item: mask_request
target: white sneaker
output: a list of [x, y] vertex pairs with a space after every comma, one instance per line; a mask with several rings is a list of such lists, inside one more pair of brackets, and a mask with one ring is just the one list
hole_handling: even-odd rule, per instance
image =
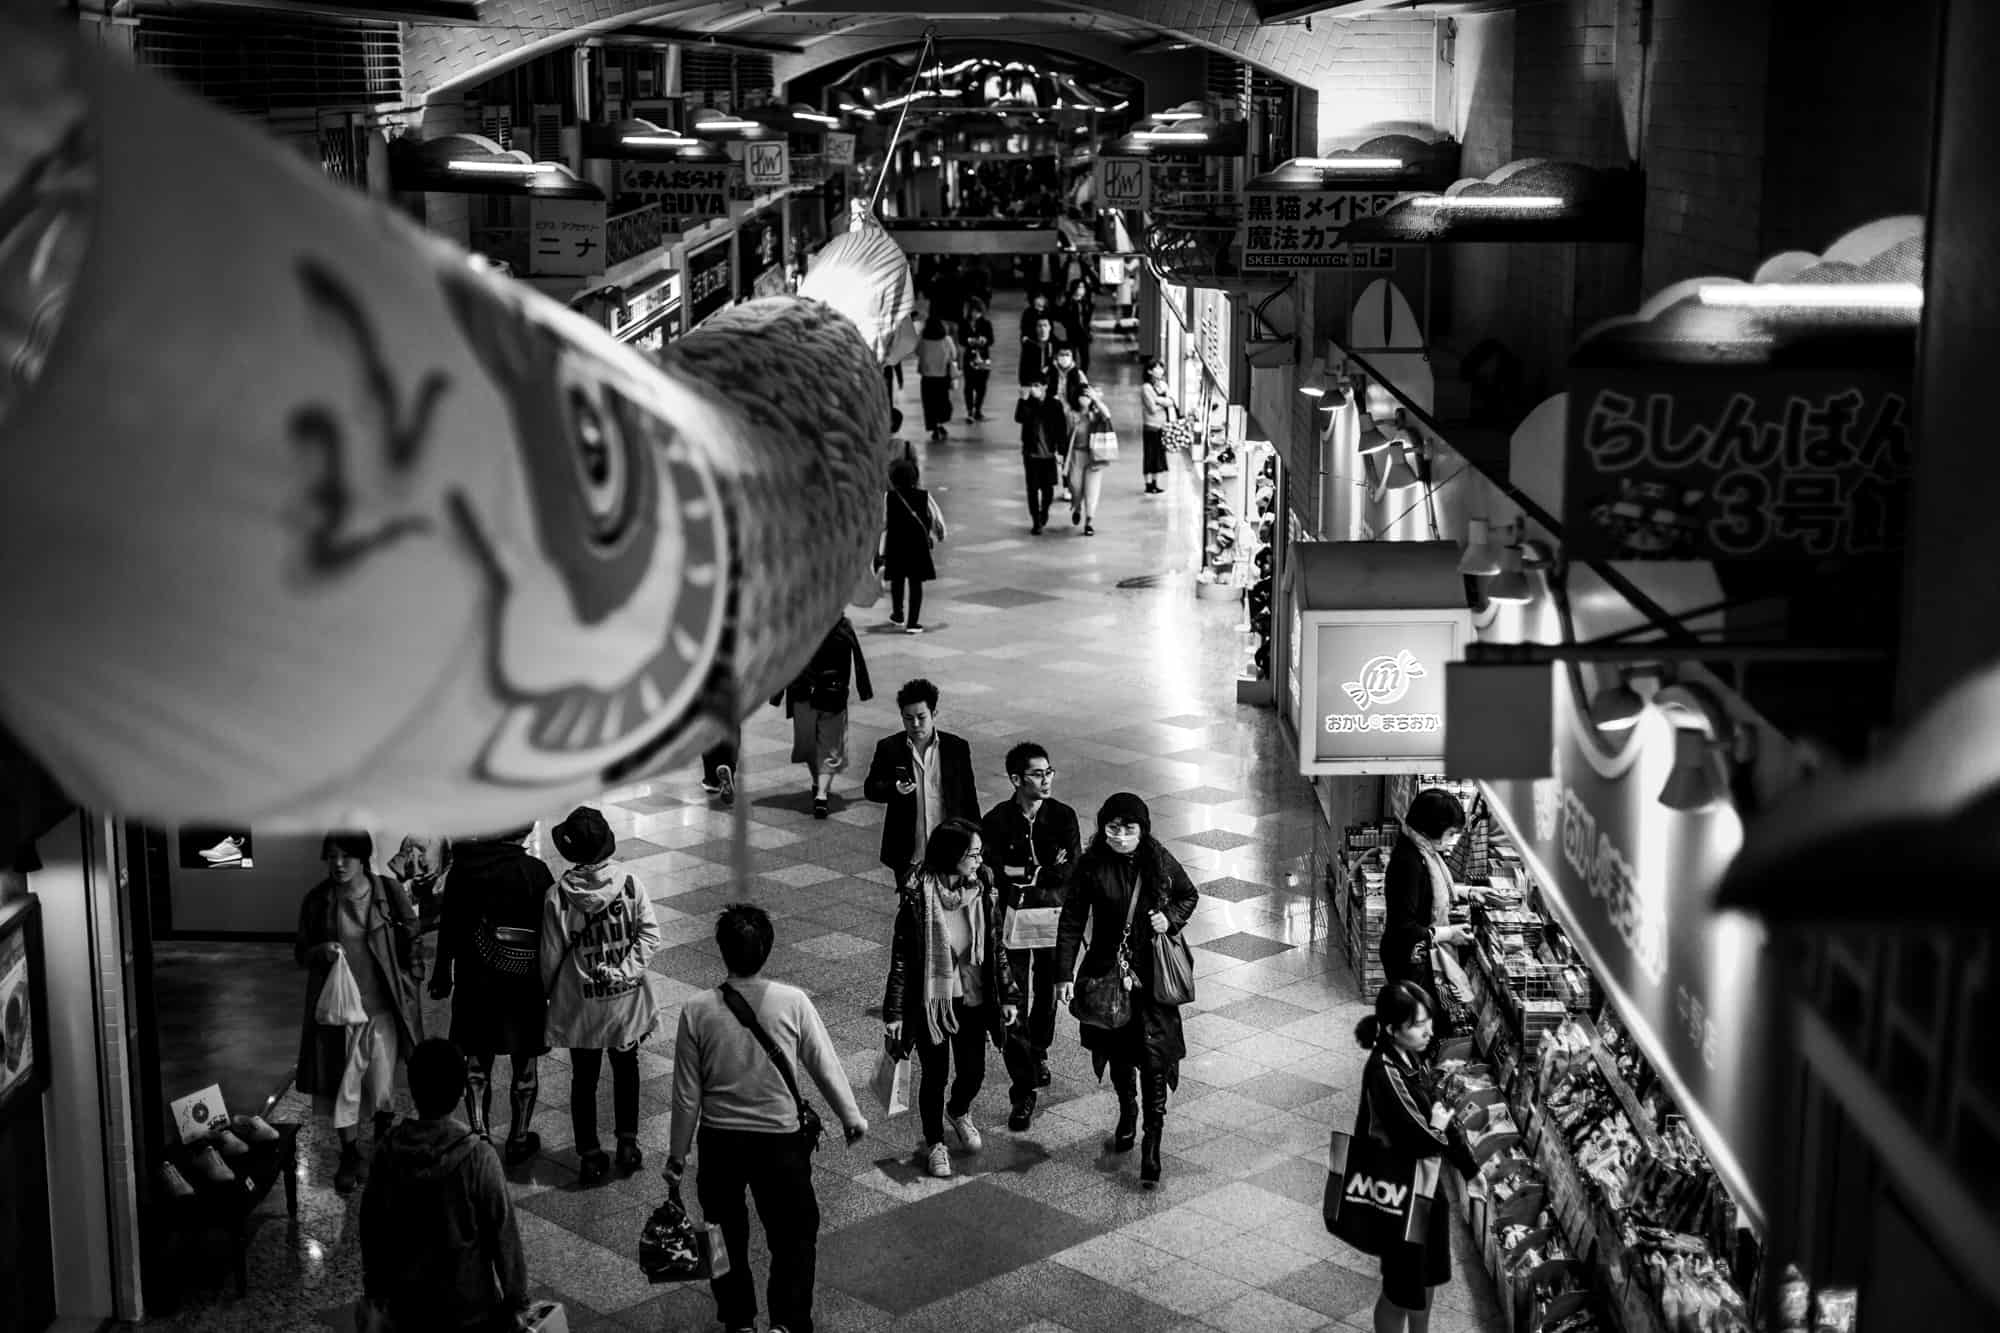
[[953, 1173], [948, 1150], [944, 1143], [940, 1142], [930, 1146], [928, 1153], [928, 1174], [934, 1178], [950, 1178]]
[[962, 1116], [953, 1116], [947, 1113], [946, 1119], [962, 1145], [967, 1151], [979, 1151], [983, 1145], [983, 1138], [978, 1128], [970, 1121], [969, 1114]]
[[202, 858], [212, 864], [221, 864], [239, 861], [243, 858], [241, 839], [237, 837], [226, 837], [216, 845], [200, 852]]

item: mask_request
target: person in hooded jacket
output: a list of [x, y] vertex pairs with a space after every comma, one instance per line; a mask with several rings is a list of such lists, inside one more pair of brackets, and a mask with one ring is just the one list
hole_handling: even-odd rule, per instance
[[631, 1176], [644, 1162], [638, 1139], [639, 1105], [638, 1045], [652, 1035], [659, 1021], [658, 1004], [647, 979], [647, 965], [661, 941], [654, 908], [634, 873], [611, 863], [617, 840], [601, 812], [580, 806], [551, 832], [555, 849], [571, 864], [547, 895], [541, 932], [540, 967], [548, 1002], [546, 1041], [571, 1050], [571, 1113], [581, 1184], [594, 1185], [608, 1177], [613, 1161], [601, 1148], [597, 1119], [597, 1088], [606, 1054], [612, 1069], [616, 1166], [621, 1175]]
[[[302, 902], [295, 942], [295, 960], [309, 972], [295, 1083], [299, 1092], [313, 1096], [316, 1112], [331, 1119], [342, 1147], [334, 1181], [337, 1193], [350, 1193], [359, 1182], [363, 1160], [359, 1144], [360, 1120], [371, 1113], [377, 1143], [393, 1123], [392, 1096], [398, 1052], [406, 1055], [424, 1038], [420, 993], [421, 970], [415, 954], [419, 925], [416, 909], [394, 875], [378, 875], [372, 868], [373, 840], [367, 833], [333, 832], [324, 837], [322, 852], [329, 873]], [[337, 958], [345, 956], [369, 1017], [351, 1050], [348, 1027], [316, 1022], [315, 1008]]]
[[437, 963], [430, 990], [433, 999], [452, 999], [450, 1037], [468, 1057], [469, 1071], [466, 1093], [468, 1120], [474, 1132], [491, 1136], [491, 1068], [499, 1054], [511, 1059], [510, 1124], [503, 1155], [508, 1167], [523, 1165], [540, 1150], [540, 1138], [531, 1128], [538, 1095], [538, 1058], [545, 1053], [546, 997], [538, 967], [544, 899], [555, 878], [546, 865], [523, 846], [531, 826], [494, 837], [456, 842], [452, 870], [446, 878]]
[[[1139, 1123], [1143, 1091], [1144, 1136], [1141, 1145], [1141, 1186], [1157, 1187], [1161, 1174], [1160, 1149], [1169, 1091], [1178, 1085], [1179, 1063], [1187, 1053], [1179, 1007], [1154, 1000], [1152, 941], [1155, 935], [1180, 933], [1197, 908], [1198, 892], [1181, 865], [1150, 833], [1150, 810], [1138, 795], [1120, 791], [1104, 801], [1097, 815], [1098, 830], [1071, 876], [1058, 926], [1055, 965], [1057, 1003], [1067, 1005], [1073, 1000], [1075, 975], [1100, 976], [1115, 970], [1121, 943], [1129, 942], [1129, 960], [1135, 983], [1130, 993], [1131, 1019], [1117, 1030], [1081, 1025], [1081, 1045], [1092, 1054], [1093, 1069], [1101, 1079], [1108, 1064], [1120, 1109], [1109, 1150], [1129, 1152]], [[1087, 923], [1092, 937], [1078, 967]]]
[[829, 818], [832, 785], [835, 775], [847, 767], [849, 689], [857, 690], [863, 703], [873, 699], [874, 692], [858, 637], [850, 619], [843, 613], [800, 673], [770, 702], [782, 706], [793, 725], [792, 760], [807, 767], [814, 819]]
[[417, 1116], [395, 1126], [376, 1149], [358, 1218], [365, 1300], [388, 1316], [391, 1328], [439, 1333], [497, 1333], [522, 1327], [530, 1306], [526, 1263], [511, 1198], [498, 1157], [489, 1142], [450, 1115], [467, 1087], [467, 1060], [450, 1041], [432, 1038], [418, 1045], [409, 1058], [409, 1084]]

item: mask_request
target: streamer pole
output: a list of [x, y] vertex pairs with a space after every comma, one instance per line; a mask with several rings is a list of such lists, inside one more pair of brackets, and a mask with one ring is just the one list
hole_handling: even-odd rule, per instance
[[867, 214], [872, 219], [881, 193], [894, 162], [894, 155], [900, 142], [910, 108], [917, 98], [917, 92], [934, 57], [936, 26], [926, 25], [923, 35], [923, 43], [907, 97], [900, 109], [897, 121], [884, 157], [883, 170], [878, 175], [868, 205]]

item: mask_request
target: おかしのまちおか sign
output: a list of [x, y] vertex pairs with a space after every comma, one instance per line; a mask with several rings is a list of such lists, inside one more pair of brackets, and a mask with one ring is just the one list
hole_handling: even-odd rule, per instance
[[1306, 611], [1298, 616], [1298, 647], [1302, 656], [1298, 713], [1301, 773], [1308, 775], [1432, 772], [1440, 767], [1445, 753], [1445, 666], [1460, 657], [1471, 634], [1468, 614], [1451, 611], [1358, 611]]

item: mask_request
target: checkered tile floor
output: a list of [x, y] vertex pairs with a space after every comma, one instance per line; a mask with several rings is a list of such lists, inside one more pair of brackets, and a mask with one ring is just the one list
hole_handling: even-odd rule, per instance
[[[952, 1180], [927, 1179], [913, 1157], [921, 1135], [910, 1113], [886, 1121], [867, 1102], [893, 911], [892, 876], [876, 863], [880, 810], [859, 799], [859, 771], [838, 780], [832, 819], [816, 823], [781, 713], [767, 707], [748, 723], [740, 798], [748, 804], [754, 878], [739, 887], [729, 873], [731, 815], [702, 793], [695, 770], [606, 796], [623, 859], [646, 877], [666, 940], [654, 962], [672, 1007], [723, 975], [710, 935], [717, 908], [740, 897], [766, 906], [779, 934], [769, 973], [811, 989], [874, 1123], [861, 1145], [823, 1150], [815, 1166], [822, 1209], [817, 1323], [820, 1330], [1235, 1331], [1365, 1330], [1377, 1287], [1373, 1262], [1326, 1236], [1318, 1215], [1327, 1129], [1350, 1122], [1363, 1060], [1350, 1035], [1361, 1008], [1303, 868], [1315, 813], [1269, 712], [1235, 705], [1233, 680], [1244, 652], [1237, 604], [1193, 598], [1201, 501], [1181, 456], [1166, 497], [1143, 497], [1137, 463], [1136, 358], [1120, 339], [1100, 342], [1094, 370], [1134, 447], [1109, 474], [1096, 538], [1063, 523], [1030, 537], [1011, 410], [1013, 309], [996, 312], [1003, 347], [989, 423], [953, 425], [949, 441], [920, 444], [929, 485], [953, 527], [925, 606], [932, 633], [908, 638], [887, 624], [887, 605], [853, 612], [879, 697], [853, 710], [851, 748], [858, 765], [896, 721], [891, 695], [902, 680], [924, 674], [939, 684], [941, 725], [972, 741], [983, 804], [1006, 795], [1001, 757], [1014, 741], [1033, 737], [1052, 751], [1058, 795], [1089, 817], [1111, 791], [1133, 790], [1149, 801], [1156, 831], [1204, 893], [1191, 927], [1199, 994], [1185, 1024], [1190, 1050], [1166, 1123], [1164, 1189], [1141, 1193], [1135, 1158], [1101, 1151], [1116, 1109], [1062, 1022], [1041, 1113], [1025, 1135], [1006, 1132], [1005, 1076], [995, 1056], [973, 1117], [987, 1128], [985, 1151], [957, 1156]], [[662, 1191], [654, 1172], [667, 1144], [671, 1036], [643, 1052], [643, 1174], [588, 1190], [577, 1185], [563, 1052], [544, 1060], [540, 1160], [513, 1185], [536, 1288], [567, 1303], [572, 1330], [704, 1330], [716, 1327], [706, 1287], [648, 1287], [634, 1260], [637, 1233]], [[331, 1149], [320, 1143], [296, 1233], [273, 1214], [254, 1240], [252, 1295], [241, 1302], [219, 1292], [161, 1328], [344, 1330], [355, 1285], [354, 1205], [330, 1193]], [[1460, 1238], [1456, 1280], [1439, 1291], [1434, 1333], [1498, 1329], [1493, 1296]], [[1126, 592], [1115, 585], [1138, 575], [1168, 575], [1155, 587]], [[918, 417], [913, 384], [900, 405]]]

